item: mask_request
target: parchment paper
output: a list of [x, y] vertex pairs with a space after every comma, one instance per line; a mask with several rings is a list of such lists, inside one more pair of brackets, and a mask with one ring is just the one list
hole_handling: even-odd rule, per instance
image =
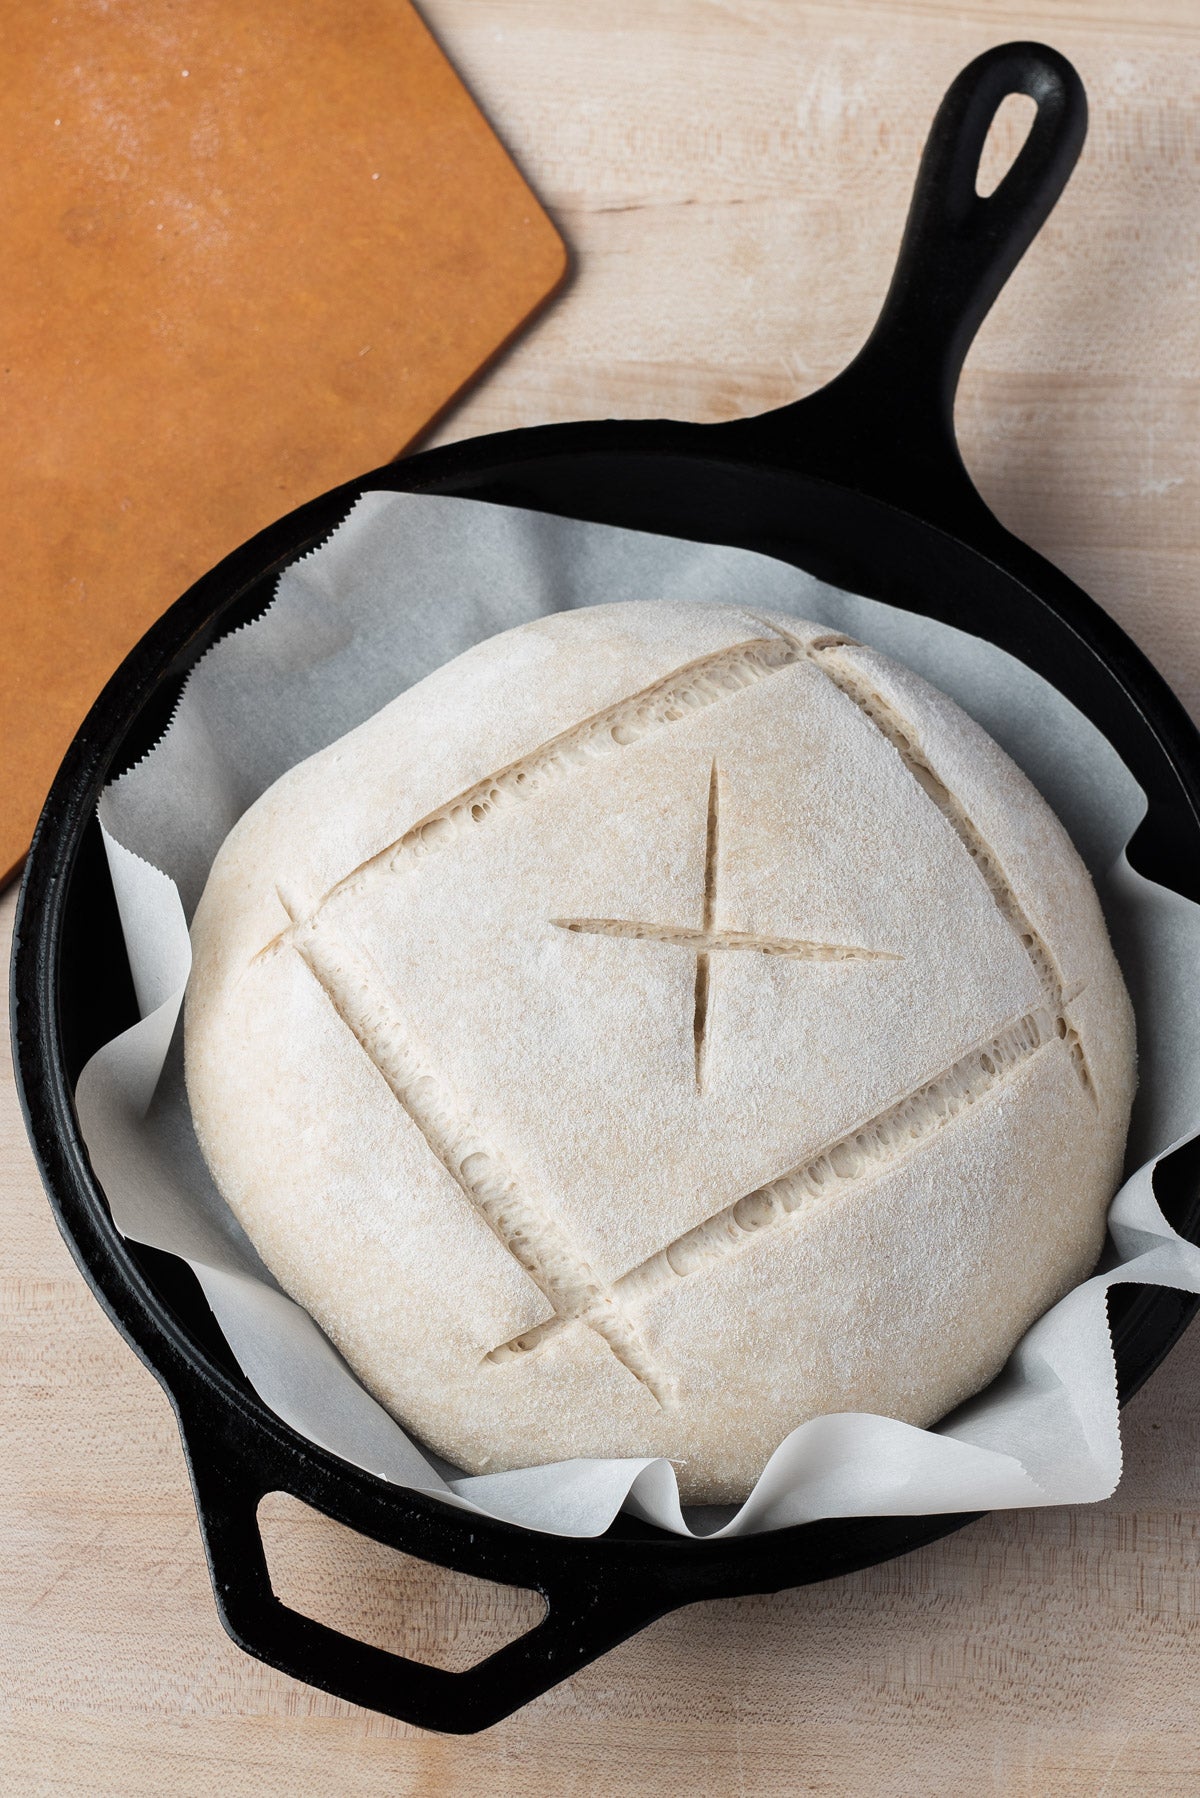
[[[1105, 1306], [1106, 1287], [1124, 1279], [1200, 1292], [1200, 1252], [1171, 1231], [1152, 1197], [1154, 1160], [1200, 1129], [1200, 908], [1138, 876], [1123, 852], [1146, 807], [1141, 791], [1106, 741], [1066, 699], [1004, 652], [949, 627], [834, 589], [770, 558], [462, 500], [375, 492], [364, 496], [327, 543], [284, 573], [265, 617], [215, 645], [194, 672], [166, 735], [144, 761], [105, 792], [100, 815], [143, 1018], [98, 1052], [83, 1071], [76, 1094], [84, 1137], [119, 1228], [130, 1238], [182, 1255], [193, 1267], [234, 1354], [262, 1399], [301, 1434], [382, 1478], [539, 1530], [582, 1536], [601, 1532], [622, 1507], [681, 1535], [752, 1532], [830, 1516], [929, 1513], [1100, 1500], [1114, 1489], [1122, 1466], [1115, 1377]], [[287, 768], [359, 723], [417, 679], [477, 641], [538, 614], [605, 601], [653, 598], [742, 603], [821, 621], [904, 661], [951, 695], [1006, 748], [1063, 819], [1094, 877], [1137, 1010], [1141, 1074], [1125, 1183], [1112, 1204], [1106, 1270], [1076, 1288], [1030, 1330], [993, 1386], [930, 1432], [866, 1413], [826, 1416], [801, 1425], [775, 1452], [739, 1511], [681, 1510], [673, 1468], [666, 1461], [578, 1461], [468, 1478], [421, 1450], [364, 1390], [311, 1319], [279, 1290], [214, 1188], [192, 1133], [182, 1077], [180, 1006], [190, 964], [187, 924], [218, 846], [241, 812]]]

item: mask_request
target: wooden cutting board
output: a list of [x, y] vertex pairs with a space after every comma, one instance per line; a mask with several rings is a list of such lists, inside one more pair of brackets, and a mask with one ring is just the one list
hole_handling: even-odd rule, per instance
[[0, 0], [6, 56], [0, 83], [0, 140], [6, 245], [0, 276], [0, 505], [6, 528], [0, 592], [0, 878], [19, 864], [55, 768], [85, 711], [126, 651], [176, 596], [240, 541], [305, 499], [397, 454], [474, 376], [559, 283], [567, 263], [561, 239], [407, 0], [254, 0], [143, 0], [117, 8], [96, 0]]

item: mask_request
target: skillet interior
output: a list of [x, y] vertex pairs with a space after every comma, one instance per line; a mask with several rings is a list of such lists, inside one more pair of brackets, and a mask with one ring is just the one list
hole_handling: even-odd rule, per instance
[[[86, 819], [103, 782], [140, 758], [156, 738], [176, 701], [185, 672], [209, 644], [268, 605], [279, 569], [324, 537], [361, 491], [376, 488], [452, 493], [748, 547], [778, 556], [835, 583], [981, 633], [1037, 668], [1105, 728], [1146, 787], [1152, 806], [1137, 846], [1142, 869], [1199, 898], [1200, 840], [1189, 801], [1198, 781], [1195, 751], [1185, 767], [1172, 757], [1161, 725], [1178, 724], [1169, 714], [1154, 722], [1141, 705], [1161, 684], [1122, 637], [1116, 666], [1090, 638], [1108, 622], [1059, 575], [1073, 617], [1008, 571], [937, 529], [861, 494], [780, 469], [707, 454], [721, 428], [609, 425], [528, 432], [430, 453], [387, 468], [292, 515], [224, 563], [172, 608], [131, 660], [132, 681], [119, 674], [100, 701], [55, 787], [70, 789], [69, 811], [76, 827]], [[132, 995], [107, 875], [93, 832], [85, 832], [78, 863], [67, 862], [57, 1009], [62, 1022], [62, 1070], [71, 1086], [85, 1059], [111, 1033], [114, 999], [132, 1022]], [[1127, 1288], [1112, 1298], [1123, 1397], [1140, 1386], [1197, 1306], [1188, 1295]], [[134, 1256], [153, 1277], [201, 1361], [212, 1360], [258, 1408], [222, 1341], [194, 1280], [173, 1259], [118, 1240], [112, 1246], [118, 1260]], [[1181, 1151], [1162, 1185], [1176, 1225], [1192, 1233], [1200, 1206], [1192, 1156]], [[615, 1534], [663, 1540], [657, 1532], [623, 1520]], [[825, 1524], [782, 1534], [809, 1538], [806, 1562]], [[42, 871], [43, 830], [31, 875]], [[948, 1527], [947, 1519], [930, 1519], [929, 1535]], [[81, 1201], [102, 1204], [94, 1186]]]

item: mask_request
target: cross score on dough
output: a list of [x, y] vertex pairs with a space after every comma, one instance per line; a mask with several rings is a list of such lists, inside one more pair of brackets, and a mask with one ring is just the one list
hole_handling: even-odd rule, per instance
[[748, 951], [810, 961], [862, 961], [899, 959], [890, 953], [837, 944], [765, 936], [749, 932], [717, 929], [720, 776], [715, 759], [711, 766], [708, 795], [701, 925], [699, 929], [628, 920], [593, 918], [551, 919], [552, 924], [567, 931], [684, 947], [694, 950], [696, 961], [694, 1004], [695, 1084], [698, 1092], [703, 1091], [710, 1004], [710, 954], [718, 950]]
[[[519, 763], [477, 783], [337, 884], [307, 913], [278, 892], [290, 923], [259, 955], [295, 949], [434, 1154], [493, 1232], [551, 1304], [555, 1316], [490, 1351], [484, 1359], [497, 1364], [534, 1351], [576, 1322], [592, 1330], [661, 1407], [670, 1404], [675, 1381], [656, 1366], [629, 1311], [656, 1290], [745, 1246], [747, 1235], [776, 1225], [806, 1202], [869, 1177], [900, 1150], [912, 1152], [1056, 1037], [1067, 1046], [1079, 1082], [1095, 1098], [1086, 1055], [1066, 1011], [1081, 989], [1065, 991], [1058, 966], [968, 813], [918, 748], [911, 727], [842, 654], [849, 640], [829, 636], [809, 645], [781, 633], [701, 659], [534, 750]], [[690, 714], [670, 703], [673, 687], [691, 690], [714, 670], [735, 676], [734, 691], [802, 659], [817, 665], [883, 734], [970, 854], [998, 909], [1022, 942], [1042, 988], [1042, 1003], [848, 1135], [725, 1207], [612, 1282], [600, 1281], [558, 1222], [526, 1194], [498, 1151], [481, 1146], [469, 1120], [442, 1098], [438, 1073], [411, 1034], [370, 955], [335, 936], [320, 916], [329, 901], [452, 841], [459, 819], [484, 824], [502, 802], [526, 801], [577, 764], [561, 753], [569, 742], [606, 754]], [[702, 918], [699, 928], [600, 918], [553, 919], [559, 929], [687, 947], [696, 957], [694, 1035], [697, 1090], [703, 1085], [713, 951], [739, 950], [840, 963], [895, 958], [881, 951], [717, 929], [720, 775], [714, 760], [710, 773]], [[641, 722], [632, 736], [612, 722], [632, 715]]]

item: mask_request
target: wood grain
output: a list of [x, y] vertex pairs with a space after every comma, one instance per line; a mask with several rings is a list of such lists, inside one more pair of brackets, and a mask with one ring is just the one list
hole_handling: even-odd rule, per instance
[[[1200, 1793], [1200, 1734], [1193, 1695], [1200, 1672], [1200, 1330], [1193, 1331], [1125, 1413], [1127, 1477], [1101, 1506], [996, 1516], [903, 1561], [802, 1592], [697, 1607], [660, 1623], [479, 1739], [443, 1740], [341, 1704], [246, 1659], [222, 1635], [213, 1610], [176, 1431], [165, 1399], [107, 1322], [72, 1265], [38, 1187], [7, 1073], [0, 1094], [3, 1257], [0, 1419], [0, 1752], [5, 1792], [191, 1798], [377, 1794], [832, 1794], [1177, 1795]], [[1197, 483], [1200, 478], [1200, 15], [1193, 0], [1065, 0], [1048, 16], [1009, 4], [819, 0], [434, 0], [424, 12], [573, 245], [573, 285], [441, 431], [444, 438], [540, 419], [607, 414], [727, 417], [792, 398], [834, 371], [857, 347], [885, 287], [923, 134], [945, 84], [973, 53], [1008, 36], [1048, 36], [1078, 63], [1090, 92], [1093, 128], [1080, 172], [983, 330], [965, 374], [959, 417], [968, 464], [1003, 519], [1075, 575], [1132, 631], [1200, 716]], [[277, 1579], [323, 1615], [459, 1664], [529, 1623], [529, 1599], [392, 1562], [274, 1500], [264, 1523]]]

